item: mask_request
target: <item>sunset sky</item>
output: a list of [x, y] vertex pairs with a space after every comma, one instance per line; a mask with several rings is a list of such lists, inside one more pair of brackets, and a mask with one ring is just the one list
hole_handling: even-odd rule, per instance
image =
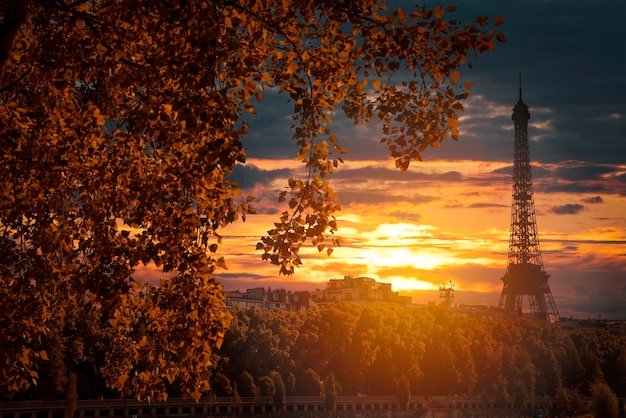
[[[216, 275], [226, 290], [267, 287], [295, 290], [323, 288], [328, 280], [346, 275], [365, 276], [391, 283], [394, 290], [413, 297], [414, 303], [439, 302], [437, 287], [452, 280], [456, 287], [454, 303], [497, 305], [506, 268], [510, 223], [514, 129], [510, 114], [518, 98], [518, 73], [523, 73], [523, 98], [530, 108], [529, 135], [539, 239], [551, 290], [561, 316], [580, 318], [626, 318], [626, 24], [626, 2], [619, 0], [518, 1], [468, 0], [426, 4], [460, 6], [453, 16], [470, 24], [480, 15], [504, 17], [505, 44], [473, 61], [474, 68], [461, 71], [461, 80], [473, 83], [472, 96], [465, 103], [458, 143], [448, 138], [440, 149], [427, 149], [422, 163], [414, 163], [405, 174], [396, 170], [386, 148], [378, 143], [379, 133], [375, 125], [357, 126], [336, 115], [332, 127], [347, 150], [346, 162], [330, 179], [340, 199], [339, 232], [343, 244], [329, 257], [309, 248], [294, 276], [278, 276], [278, 267], [262, 262], [255, 245], [285, 209], [276, 202], [276, 195], [286, 187], [286, 179], [301, 169], [289, 128], [292, 109], [284, 96], [267, 94], [251, 121], [245, 144], [249, 160], [232, 177], [256, 200], [257, 214], [222, 231], [224, 240], [219, 252], [226, 257], [228, 269]], [[412, 1], [396, 1], [389, 5], [411, 10]]]

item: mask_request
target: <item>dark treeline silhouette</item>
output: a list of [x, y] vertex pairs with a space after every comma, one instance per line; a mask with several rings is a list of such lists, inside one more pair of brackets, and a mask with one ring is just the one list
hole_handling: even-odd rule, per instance
[[[514, 397], [516, 403], [541, 402], [544, 396], [556, 397], [564, 408], [576, 409], [584, 397], [593, 395], [599, 385], [606, 386], [619, 397], [626, 397], [626, 339], [604, 330], [590, 329], [565, 330], [554, 324], [527, 320], [479, 319], [456, 315], [449, 309], [439, 306], [416, 308], [375, 304], [353, 304], [338, 303], [304, 312], [268, 311], [255, 308], [232, 310], [233, 320], [220, 350], [212, 358], [214, 369], [210, 380], [214, 396], [274, 396], [277, 403], [284, 402], [284, 397], [296, 395], [327, 396], [329, 404], [336, 395], [395, 395], [408, 391], [414, 395], [464, 395]], [[119, 397], [118, 393], [108, 392], [98, 372], [98, 350], [106, 349], [106, 337], [99, 341], [94, 336], [93, 358], [87, 359], [78, 378], [78, 392], [81, 399], [100, 396]], [[63, 394], [54, 391], [55, 370], [51, 367], [40, 370], [40, 381], [46, 384], [31, 388], [21, 399], [61, 398]], [[176, 395], [174, 379], [171, 392]], [[334, 386], [325, 391], [325, 384]]]

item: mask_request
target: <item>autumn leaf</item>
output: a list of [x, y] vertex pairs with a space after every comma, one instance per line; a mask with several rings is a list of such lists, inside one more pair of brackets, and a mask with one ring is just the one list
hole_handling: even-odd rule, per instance
[[[332, 121], [339, 112], [358, 124], [379, 122], [381, 142], [402, 172], [421, 160], [423, 152], [458, 134], [458, 119], [449, 116], [461, 110], [471, 85], [456, 86], [466, 58], [495, 48], [494, 32], [485, 16], [468, 25], [446, 17], [456, 7], [386, 11], [386, 5], [369, 0], [351, 6], [282, 0], [215, 5], [202, 1], [175, 2], [162, 0], [143, 2], [139, 15], [133, 2], [10, 2], [17, 11], [14, 30], [4, 35], [0, 71], [0, 143], [4, 158], [0, 159], [1, 204], [0, 315], [10, 326], [0, 328], [4, 362], [0, 363], [0, 392], [9, 398], [41, 380], [37, 374], [44, 362], [86, 365], [88, 353], [101, 360], [95, 373], [122, 396], [153, 401], [166, 401], [169, 390], [197, 399], [209, 391], [204, 378], [212, 372], [210, 361], [203, 361], [219, 350], [231, 318], [214, 272], [227, 268], [228, 238], [220, 235], [224, 227], [255, 212], [252, 202], [230, 178], [239, 165], [246, 162], [249, 121], [264, 104], [262, 92], [284, 95], [292, 104], [294, 156], [302, 162], [301, 177], [289, 180], [277, 199], [285, 206], [256, 247], [281, 274], [292, 274], [301, 263], [300, 250], [310, 245], [329, 255], [338, 244], [336, 217], [341, 208], [331, 177], [344, 160], [336, 156], [349, 153]], [[163, 275], [149, 284], [139, 283], [135, 270], [143, 265], [156, 269]], [[42, 341], [68, 341], [75, 350], [52, 352]], [[412, 74], [411, 80], [398, 80], [398, 74]], [[496, 17], [492, 23], [499, 27], [504, 20]], [[213, 258], [219, 247], [225, 256]]]

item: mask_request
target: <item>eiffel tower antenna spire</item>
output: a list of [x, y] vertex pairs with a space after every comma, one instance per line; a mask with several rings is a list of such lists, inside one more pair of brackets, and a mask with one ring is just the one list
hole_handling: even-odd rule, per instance
[[[558, 320], [558, 312], [548, 284], [549, 275], [545, 272], [538, 240], [536, 218], [533, 193], [528, 135], [528, 121], [530, 117], [529, 109], [522, 99], [521, 73], [519, 79], [519, 100], [513, 109], [512, 119], [514, 123], [515, 131], [512, 204], [509, 250], [506, 274], [501, 278], [504, 284], [500, 299], [499, 308], [504, 310], [507, 316], [527, 315], [537, 319], [546, 320], [553, 322]], [[524, 298], [528, 299], [528, 304], [524, 305]]]

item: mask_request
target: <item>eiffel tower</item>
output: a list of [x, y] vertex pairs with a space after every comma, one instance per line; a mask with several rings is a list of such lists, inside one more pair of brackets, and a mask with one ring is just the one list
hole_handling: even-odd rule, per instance
[[[519, 99], [513, 110], [512, 118], [515, 130], [513, 181], [510, 238], [506, 274], [501, 278], [504, 284], [499, 303], [499, 308], [504, 310], [506, 316], [529, 316], [536, 319], [553, 322], [558, 320], [559, 314], [548, 284], [549, 275], [545, 272], [538, 240], [535, 209], [533, 195], [528, 134], [528, 122], [530, 115], [527, 105], [522, 101], [522, 87], [520, 74], [519, 93]], [[526, 295], [529, 304], [523, 304]]]

